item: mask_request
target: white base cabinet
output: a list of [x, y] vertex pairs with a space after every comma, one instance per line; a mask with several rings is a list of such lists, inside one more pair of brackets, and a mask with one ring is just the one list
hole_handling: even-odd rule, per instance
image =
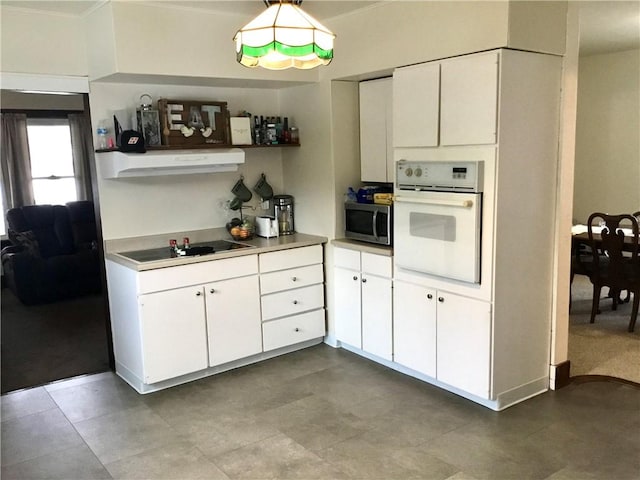
[[248, 255], [139, 272], [111, 260], [107, 260], [107, 270], [116, 372], [140, 393], [155, 391], [318, 343], [325, 335], [323, 253], [321, 244], [307, 247], [298, 247], [261, 254]]
[[423, 287], [407, 283], [403, 283], [396, 281], [394, 286], [393, 315], [393, 339], [394, 361], [429, 377], [436, 378], [436, 313], [435, 290], [428, 290]]
[[392, 260], [390, 256], [379, 255], [342, 248], [334, 248], [334, 274], [336, 310], [336, 336], [339, 341], [363, 350], [383, 359], [392, 360], [393, 354], [392, 329]]
[[396, 281], [394, 287], [394, 358], [395, 362], [456, 388], [485, 399], [490, 399], [491, 335], [491, 310], [490, 303], [400, 281]]
[[257, 274], [248, 277], [238, 278], [207, 284], [204, 289], [206, 297], [207, 332], [209, 355], [209, 366], [215, 366], [260, 353], [262, 349], [262, 337], [259, 295], [259, 283]]
[[283, 251], [260, 254], [260, 271], [263, 343], [264, 351], [270, 351], [281, 347], [324, 336], [325, 330], [323, 253], [321, 245], [317, 245]]
[[141, 295], [139, 299], [139, 312], [142, 341], [141, 350], [142, 354], [143, 378], [146, 383], [154, 383], [207, 368], [208, 364], [207, 343], [207, 332], [203, 299], [204, 295], [202, 287], [194, 286]]

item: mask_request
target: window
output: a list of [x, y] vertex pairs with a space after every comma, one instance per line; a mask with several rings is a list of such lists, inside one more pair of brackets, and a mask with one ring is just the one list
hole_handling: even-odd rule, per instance
[[63, 204], [67, 202], [77, 200], [77, 194], [74, 173], [70, 131], [68, 119], [53, 119], [31, 118], [26, 121], [30, 154], [32, 183], [36, 204]]

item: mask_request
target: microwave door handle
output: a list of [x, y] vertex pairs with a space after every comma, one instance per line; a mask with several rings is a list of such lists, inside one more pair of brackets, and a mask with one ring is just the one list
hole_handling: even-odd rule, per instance
[[473, 200], [444, 200], [438, 199], [430, 200], [422, 198], [405, 197], [395, 196], [395, 202], [420, 204], [431, 205], [448, 206], [466, 208], [470, 208], [474, 206]]
[[372, 220], [372, 229], [373, 235], [375, 240], [378, 241], [377, 222], [377, 218], [378, 212], [376, 209], [373, 213]]

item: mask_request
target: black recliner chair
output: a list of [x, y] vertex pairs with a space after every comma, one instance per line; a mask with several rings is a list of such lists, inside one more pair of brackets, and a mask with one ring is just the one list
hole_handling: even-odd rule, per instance
[[29, 305], [53, 302], [58, 300], [76, 297], [101, 291], [100, 268], [97, 246], [97, 232], [92, 201], [77, 201], [61, 205], [37, 205], [12, 208], [6, 212], [7, 227], [12, 245], [3, 249], [1, 256], [5, 283], [19, 299], [23, 303]]

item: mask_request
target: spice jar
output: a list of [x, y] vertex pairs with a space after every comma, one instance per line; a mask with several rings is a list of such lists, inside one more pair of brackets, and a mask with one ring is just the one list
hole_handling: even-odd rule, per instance
[[299, 132], [297, 127], [291, 127], [290, 130], [290, 143], [294, 144], [298, 144], [299, 142]]

